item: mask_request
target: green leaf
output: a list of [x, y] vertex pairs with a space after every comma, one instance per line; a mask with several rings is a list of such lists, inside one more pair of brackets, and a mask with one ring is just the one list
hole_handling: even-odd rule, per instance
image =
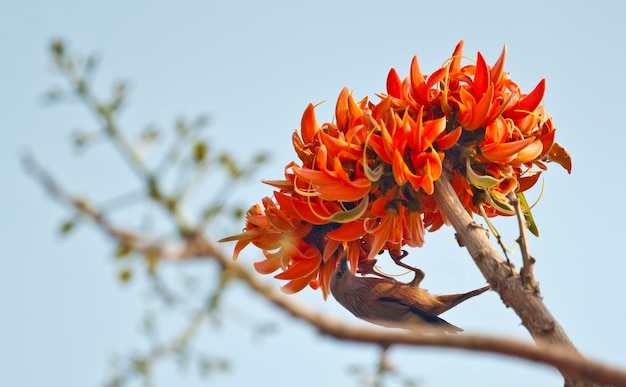
[[57, 57], [61, 57], [65, 55], [65, 45], [63, 41], [59, 39], [55, 39], [51, 41], [50, 48], [51, 50], [53, 55]]
[[383, 167], [383, 163], [379, 164], [373, 171], [366, 163], [363, 164], [364, 172], [364, 173], [368, 179], [372, 182], [377, 182], [381, 177], [383, 173], [384, 168]]
[[133, 250], [130, 246], [123, 244], [119, 244], [114, 254], [115, 258], [125, 258], [133, 252]]
[[220, 164], [230, 175], [231, 179], [235, 179], [239, 178], [243, 175], [243, 171], [239, 169], [234, 160], [227, 154], [222, 154], [218, 160]]
[[107, 109], [110, 115], [111, 114], [117, 111], [122, 105], [125, 99], [126, 95], [126, 85], [123, 83], [119, 83], [115, 85], [114, 84], [111, 98], [107, 106]]
[[244, 215], [245, 216], [246, 211], [247, 210], [241, 207], [237, 207], [233, 209], [232, 213], [234, 218], [237, 219], [243, 219]]
[[350, 210], [335, 213], [328, 218], [330, 221], [340, 223], [348, 223], [361, 217], [365, 212], [368, 206], [369, 202], [369, 195], [365, 195], [359, 204]]
[[207, 144], [203, 141], [198, 141], [194, 144], [193, 151], [193, 155], [194, 161], [197, 165], [198, 164], [202, 163], [206, 158], [207, 150], [208, 149]]
[[66, 235], [74, 229], [76, 224], [74, 220], [67, 220], [60, 225], [59, 231], [62, 235]]
[[265, 163], [268, 159], [269, 155], [268, 154], [264, 152], [260, 152], [254, 156], [253, 161], [254, 164], [259, 165]]
[[211, 205], [205, 208], [202, 212], [202, 219], [205, 220], [211, 218], [213, 218], [221, 213], [224, 208], [224, 206], [220, 204], [216, 205]]
[[140, 139], [141, 143], [150, 143], [158, 139], [160, 135], [160, 131], [157, 128], [153, 127], [147, 127], [141, 134], [141, 135]]
[[524, 218], [527, 223], [528, 230], [537, 237], [539, 237], [539, 233], [537, 225], [532, 215], [531, 210], [525, 197], [523, 193], [518, 193], [517, 196], [523, 209]]
[[190, 129], [186, 123], [181, 119], [177, 119], [175, 123], [175, 128], [176, 132], [179, 137], [180, 138], [184, 138], [189, 134], [190, 130]]
[[509, 203], [504, 196], [495, 192], [491, 190], [486, 190], [488, 194], [487, 197], [489, 204], [493, 207], [499, 210], [504, 213], [511, 215], [515, 214], [515, 210]]
[[498, 184], [504, 180], [502, 179], [497, 179], [489, 175], [478, 175], [471, 167], [469, 157], [466, 160], [466, 172], [468, 180], [472, 186], [481, 189], [488, 189]]
[[131, 270], [126, 268], [127, 269], [123, 269], [118, 272], [118, 280], [121, 282], [125, 283], [129, 282], [132, 278], [133, 273], [132, 272]]

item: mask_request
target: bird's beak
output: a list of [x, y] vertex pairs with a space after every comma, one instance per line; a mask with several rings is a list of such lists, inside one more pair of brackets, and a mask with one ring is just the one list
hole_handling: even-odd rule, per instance
[[340, 269], [344, 272], [345, 272], [348, 270], [347, 261], [347, 256], [348, 255], [344, 254], [341, 259], [339, 265], [340, 265]]

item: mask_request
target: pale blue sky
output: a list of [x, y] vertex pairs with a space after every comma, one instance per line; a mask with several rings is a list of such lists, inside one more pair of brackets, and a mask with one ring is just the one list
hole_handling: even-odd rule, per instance
[[[575, 163], [571, 177], [555, 165], [545, 176], [545, 193], [534, 213], [542, 235], [529, 241], [545, 302], [579, 349], [592, 357], [626, 367], [623, 299], [626, 292], [622, 193], [626, 188], [625, 178], [623, 109], [626, 5], [618, 1], [537, 1], [515, 2], [489, 1], [362, 1], [168, 2], [22, 1], [0, 0], [0, 163], [5, 184], [0, 193], [0, 213], [3, 219], [0, 248], [0, 386], [98, 386], [107, 379], [110, 354], [128, 354], [147, 345], [138, 329], [149, 292], [140, 275], [129, 287], [116, 282], [111, 243], [91, 227], [82, 227], [68, 239], [59, 238], [55, 229], [69, 214], [49, 199], [19, 166], [19, 155], [29, 150], [71, 190], [96, 199], [110, 198], [133, 184], [133, 177], [104, 145], [77, 155], [68, 142], [74, 129], [94, 127], [91, 118], [77, 103], [48, 108], [41, 103], [41, 95], [60, 80], [52, 73], [46, 49], [51, 37], [65, 38], [74, 52], [96, 52], [103, 58], [97, 86], [104, 91], [114, 79], [129, 79], [131, 93], [122, 123], [133, 132], [153, 123], [168, 128], [176, 117], [208, 113], [211, 118], [210, 135], [215, 143], [245, 157], [255, 150], [268, 150], [272, 156], [262, 178], [281, 178], [283, 165], [295, 158], [289, 138], [308, 102], [329, 101], [317, 110], [320, 121], [330, 121], [334, 102], [341, 88], [347, 85], [359, 97], [384, 90], [386, 73], [392, 66], [405, 76], [413, 55], [418, 54], [423, 72], [430, 73], [448, 57], [457, 41], [464, 38], [468, 57], [480, 50], [492, 64], [505, 43], [509, 49], [506, 69], [527, 92], [543, 77], [548, 78], [545, 102], [557, 128], [557, 140], [571, 152]], [[217, 334], [202, 334], [197, 345], [233, 360], [232, 372], [213, 376], [210, 382], [220, 386], [268, 385], [281, 386], [357, 385], [346, 371], [349, 364], [374, 365], [377, 350], [367, 346], [339, 344], [290, 319], [237, 286], [227, 295], [223, 326]], [[464, 385], [496, 386], [561, 385], [560, 375], [546, 367], [484, 355], [425, 349], [393, 349], [392, 358], [405, 373], [419, 377], [424, 386]], [[413, 252], [427, 273], [425, 287], [436, 293], [467, 291], [485, 283], [464, 250], [457, 248], [450, 231], [428, 236], [426, 249]], [[514, 313], [503, 306], [496, 295], [490, 292], [442, 316], [469, 331], [528, 337]], [[260, 321], [280, 321], [281, 332], [256, 341], [233, 312], [242, 309]], [[157, 386], [204, 386], [193, 370], [181, 374], [170, 364], [157, 370]], [[305, 291], [295, 297], [346, 322], [359, 323], [332, 300], [323, 302], [319, 293]], [[202, 264], [164, 265], [165, 274], [175, 282], [184, 273], [205, 273], [210, 282], [210, 271]], [[272, 192], [255, 181], [236, 195], [247, 206]], [[249, 247], [241, 256], [249, 265], [260, 253]], [[169, 319], [162, 334], [174, 332], [181, 320]], [[228, 229], [211, 230], [213, 237], [222, 237], [241, 226], [233, 225]], [[500, 226], [511, 242], [516, 236], [513, 226]]]

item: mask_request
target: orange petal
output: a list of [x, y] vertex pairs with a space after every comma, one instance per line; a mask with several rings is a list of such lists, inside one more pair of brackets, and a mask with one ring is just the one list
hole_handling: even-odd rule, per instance
[[269, 274], [274, 272], [281, 268], [285, 257], [284, 251], [280, 250], [280, 251], [273, 253], [264, 252], [266, 259], [262, 261], [258, 261], [253, 264], [256, 271], [261, 274]]
[[315, 276], [306, 277], [292, 280], [285, 285], [281, 287], [281, 291], [287, 294], [293, 294], [298, 292], [302, 290], [314, 280]]
[[492, 103], [494, 90], [493, 85], [489, 85], [486, 92], [481, 99], [476, 105], [472, 113], [472, 118], [470, 122], [466, 127], [467, 130], [472, 130], [483, 126], [489, 114]]
[[325, 224], [329, 222], [323, 218], [332, 215], [326, 208], [311, 200], [307, 202], [297, 199], [280, 192], [275, 192], [274, 196], [281, 207], [288, 211], [293, 210], [296, 216], [293, 217], [304, 220], [306, 222], [313, 224]]
[[361, 155], [362, 149], [360, 145], [348, 143], [345, 139], [341, 138], [337, 138], [330, 135], [322, 131], [320, 134], [320, 138], [322, 142], [328, 149], [329, 155], [337, 155], [341, 152], [346, 152], [353, 155], [355, 159]]
[[540, 137], [543, 147], [543, 154], [547, 154], [548, 152], [551, 148], [554, 142], [555, 135], [556, 129], [551, 129]]
[[392, 163], [391, 155], [387, 151], [385, 147], [383, 137], [376, 135], [372, 135], [369, 140], [368, 147], [372, 149], [385, 163], [390, 164]]
[[401, 98], [401, 84], [402, 82], [398, 74], [394, 68], [391, 68], [388, 75], [386, 84], [387, 88], [387, 94], [392, 96], [396, 98]]
[[288, 269], [281, 273], [274, 276], [275, 278], [280, 279], [295, 279], [307, 277], [316, 272], [318, 269], [321, 262], [321, 255], [318, 251], [316, 257], [312, 257], [309, 259], [305, 259], [299, 260], [292, 264]]
[[543, 150], [543, 146], [540, 139], [535, 139], [532, 143], [527, 146], [520, 151], [518, 153], [516, 157], [512, 162], [512, 164], [519, 163], [523, 163], [530, 162], [538, 158], [541, 154]]
[[531, 144], [535, 139], [534, 137], [530, 137], [525, 139], [511, 142], [501, 143], [486, 150], [481, 149], [481, 152], [484, 157], [492, 161], [501, 161], [509, 158], [519, 152], [523, 149]]
[[457, 143], [462, 133], [463, 127], [459, 126], [450, 132], [439, 138], [436, 142], [437, 148], [441, 150], [446, 150], [450, 148]]
[[490, 74], [489, 69], [484, 58], [480, 52], [478, 52], [477, 55], [476, 67], [473, 84], [474, 88], [474, 95], [476, 99], [480, 98], [485, 93], [488, 88], [490, 84]]
[[560, 165], [567, 170], [568, 174], [571, 174], [572, 165], [572, 161], [571, 156], [567, 150], [558, 143], [554, 142], [548, 153], [548, 160], [557, 162]]
[[317, 123], [314, 109], [314, 105], [309, 104], [305, 110], [302, 117], [301, 122], [301, 130], [302, 138], [305, 144], [309, 144], [313, 142], [315, 134], [320, 130]]
[[[392, 165], [392, 172], [395, 180], [398, 185], [401, 186], [405, 184], [407, 180], [407, 176], [405, 172], [408, 169], [404, 160], [401, 154], [396, 150], [394, 154]], [[408, 173], [412, 174], [409, 170]]]
[[445, 131], [446, 125], [446, 117], [442, 117], [437, 119], [427, 121], [423, 123], [423, 142], [422, 149], [418, 149], [421, 151], [424, 151], [433, 144], [435, 140], [439, 135]]
[[[452, 55], [452, 59], [448, 68], [449, 74], [454, 74], [460, 72], [462, 59], [462, 54], [464, 45], [464, 41], [462, 40], [458, 42]], [[448, 88], [452, 90], [456, 90], [458, 86], [459, 82], [455, 80], [450, 80], [448, 84]]]
[[292, 170], [297, 177], [307, 182], [316, 186], [331, 187], [343, 185], [341, 181], [338, 180], [329, 174], [322, 171], [314, 170], [308, 168], [304, 168], [293, 166]]
[[339, 248], [342, 244], [342, 243], [343, 242], [330, 239], [325, 243], [324, 248], [322, 254], [322, 263], [327, 264], [331, 257], [335, 256], [335, 254]]
[[[414, 56], [411, 63], [410, 70], [410, 79], [412, 88], [414, 92], [417, 92], [421, 85], [425, 84], [425, 78], [421, 72], [417, 56]], [[418, 100], [418, 102], [421, 102], [424, 104], [423, 102]]]
[[374, 238], [370, 245], [370, 250], [369, 254], [366, 259], [371, 259], [375, 257], [378, 253], [385, 245], [391, 232], [391, 229], [393, 225], [393, 220], [395, 211], [390, 211], [382, 218], [381, 223], [368, 232], [374, 236]]
[[263, 178], [262, 183], [269, 185], [282, 191], [293, 191], [293, 182], [292, 182], [288, 180], [272, 180], [264, 179]]
[[493, 66], [491, 70], [491, 74], [490, 75], [492, 84], [497, 84], [501, 79], [503, 75], [503, 70], [506, 58], [507, 48], [505, 44], [500, 56], [496, 62]]
[[337, 124], [338, 128], [343, 131], [348, 127], [351, 117], [351, 108], [356, 106], [351, 96], [348, 88], [344, 87], [341, 91], [338, 97], [335, 110], [335, 117]]
[[534, 186], [538, 180], [541, 175], [541, 173], [535, 173], [534, 175], [528, 176], [520, 177], [517, 179], [518, 183], [518, 187], [516, 191], [517, 192], [523, 192]]
[[352, 201], [356, 201], [361, 199], [370, 192], [371, 186], [370, 180], [366, 178], [358, 178], [351, 182], [351, 184], [344, 184], [340, 186], [324, 187], [319, 187], [317, 190], [325, 200], [335, 200], [351, 202]]
[[327, 233], [326, 236], [332, 240], [341, 241], [347, 241], [356, 240], [363, 236], [365, 232], [363, 224], [363, 220], [358, 220], [343, 224], [337, 229]]
[[323, 296], [326, 301], [330, 292], [330, 284], [331, 278], [335, 268], [335, 261], [331, 261], [322, 265], [318, 274], [320, 288], [321, 288]]
[[533, 112], [537, 107], [540, 103], [543, 98], [545, 90], [545, 79], [542, 79], [534, 89], [527, 95], [522, 99], [512, 106], [506, 110], [503, 114], [506, 117], [515, 120], [522, 118], [528, 114], [528, 112]]
[[459, 115], [458, 120], [466, 129], [472, 120], [472, 115], [475, 110], [476, 102], [474, 97], [465, 87], [461, 87], [459, 92], [460, 102], [455, 100], [457, 104], [459, 111]]

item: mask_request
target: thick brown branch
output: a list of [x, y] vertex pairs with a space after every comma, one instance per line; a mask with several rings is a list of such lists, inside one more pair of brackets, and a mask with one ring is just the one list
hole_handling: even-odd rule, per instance
[[[493, 289], [498, 292], [506, 306], [513, 308], [542, 351], [551, 348], [557, 349], [563, 352], [568, 352], [571, 357], [582, 357], [559, 324], [547, 308], [536, 290], [526, 285], [518, 273], [513, 271], [490, 242], [488, 237], [482, 228], [477, 227], [472, 218], [463, 207], [446, 176], [442, 176], [435, 184], [434, 196], [441, 209], [454, 228], [457, 233], [457, 238], [461, 240], [468, 250], [480, 270]], [[579, 378], [583, 375], [577, 373], [572, 373], [570, 368], [560, 368], [567, 386], [582, 386], [591, 385], [586, 381]]]

